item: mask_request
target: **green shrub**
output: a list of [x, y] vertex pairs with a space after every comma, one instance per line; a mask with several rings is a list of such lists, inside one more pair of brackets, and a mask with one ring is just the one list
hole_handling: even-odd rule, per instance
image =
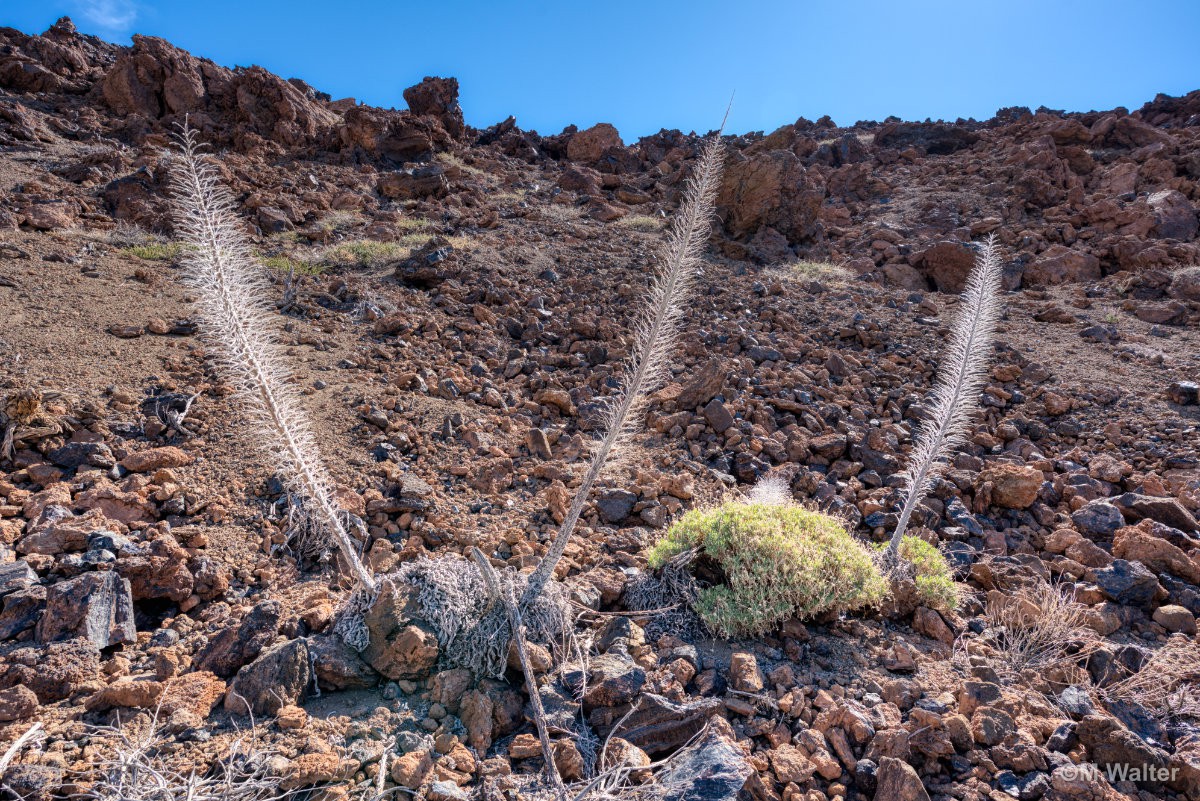
[[[952, 572], [944, 556], [935, 546], [916, 536], [907, 535], [902, 538], [899, 548], [899, 555], [904, 562], [912, 566], [918, 597], [925, 606], [943, 611], [954, 611], [959, 605], [959, 587], [953, 578]], [[887, 543], [881, 543], [876, 547], [881, 551], [887, 548]]]
[[792, 616], [805, 618], [828, 613], [838, 613], [879, 604], [889, 589], [868, 548], [855, 539], [836, 518], [792, 504], [767, 504], [755, 502], [729, 502], [713, 509], [691, 511], [678, 520], [649, 552], [650, 567], [659, 568], [675, 555], [694, 549], [698, 552], [692, 571], [713, 585], [700, 590], [697, 612], [711, 629], [724, 637], [761, 636]]
[[149, 242], [144, 244], [134, 245], [122, 248], [122, 253], [145, 260], [169, 261], [177, 258], [183, 248], [179, 243], [169, 242]]
[[340, 243], [326, 250], [323, 256], [325, 262], [337, 266], [375, 267], [388, 262], [406, 257], [411, 249], [412, 245], [383, 241], [360, 239]]
[[326, 269], [324, 264], [296, 258], [283, 254], [277, 255], [265, 256], [259, 258], [260, 263], [273, 272], [280, 275], [287, 275], [293, 271], [298, 275], [318, 275]]

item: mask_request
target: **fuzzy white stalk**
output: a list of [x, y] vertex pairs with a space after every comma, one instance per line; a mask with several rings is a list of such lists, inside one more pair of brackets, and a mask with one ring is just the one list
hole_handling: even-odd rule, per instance
[[979, 398], [985, 382], [997, 322], [1001, 312], [999, 297], [1002, 274], [1002, 267], [993, 233], [981, 247], [961, 298], [960, 306], [934, 387], [930, 394], [928, 420], [917, 436], [907, 469], [903, 475], [906, 499], [886, 554], [894, 561], [914, 509], [927, 495], [936, 479], [947, 470], [949, 457], [966, 442], [970, 425], [979, 407]]
[[603, 426], [605, 433], [595, 450], [590, 465], [549, 550], [531, 576], [520, 605], [525, 608], [539, 595], [561, 559], [594, 484], [610, 460], [643, 423], [648, 396], [661, 387], [668, 374], [668, 357], [676, 342], [685, 303], [702, 266], [701, 254], [709, 237], [724, 163], [724, 147], [718, 132], [706, 143], [684, 191], [683, 199], [664, 244], [654, 279], [642, 311], [637, 315], [635, 347], [618, 393], [608, 405]]
[[295, 390], [291, 387], [285, 357], [273, 336], [271, 314], [267, 302], [269, 287], [261, 267], [256, 263], [240, 225], [233, 196], [219, 178], [216, 168], [202, 152], [194, 131], [185, 127], [178, 138], [179, 152], [172, 169], [173, 217], [177, 235], [186, 245], [181, 257], [189, 283], [196, 291], [203, 333], [212, 345], [225, 378], [235, 386], [240, 405], [266, 458], [276, 467], [289, 492], [300, 501], [306, 527], [328, 545], [336, 545], [363, 589], [373, 592], [375, 580], [362, 562], [346, 527], [347, 516], [335, 505], [332, 481], [321, 461], [315, 437]]

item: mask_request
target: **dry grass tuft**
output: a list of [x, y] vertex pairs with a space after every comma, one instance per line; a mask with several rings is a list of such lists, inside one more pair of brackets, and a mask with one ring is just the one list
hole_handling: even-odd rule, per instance
[[984, 617], [995, 638], [994, 645], [1000, 653], [998, 670], [1015, 678], [1026, 671], [1045, 673], [1067, 670], [1079, 664], [1100, 642], [1098, 634], [1087, 624], [1091, 609], [1076, 599], [1073, 589], [1039, 579], [1009, 592], [991, 591], [986, 601]]
[[1186, 635], [1176, 633], [1163, 647], [1159, 648], [1137, 672], [1106, 688], [1103, 692], [1109, 698], [1139, 705], [1164, 722], [1186, 718], [1200, 721], [1200, 644]]
[[629, 215], [618, 220], [617, 225], [639, 231], [649, 233], [655, 233], [661, 231], [666, 227], [667, 221], [665, 217], [648, 215]]
[[107, 754], [94, 763], [98, 776], [83, 797], [95, 801], [279, 801], [308, 794], [308, 790], [284, 789], [285, 778], [274, 770], [274, 752], [263, 747], [251, 733], [237, 739], [228, 747], [226, 756], [209, 769], [198, 773], [194, 760], [186, 750], [181, 752], [170, 747], [172, 743], [162, 733], [155, 718], [140, 732], [122, 724], [97, 730], [97, 739], [108, 744], [97, 751]]

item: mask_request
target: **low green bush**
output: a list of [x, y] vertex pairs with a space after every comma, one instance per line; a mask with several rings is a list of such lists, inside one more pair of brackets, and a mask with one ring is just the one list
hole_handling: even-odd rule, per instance
[[164, 261], [170, 261], [178, 257], [182, 250], [182, 246], [178, 243], [172, 242], [151, 242], [123, 247], [121, 253], [145, 260]]
[[[959, 605], [959, 585], [954, 581], [952, 571], [945, 557], [935, 546], [916, 536], [906, 535], [900, 540], [899, 553], [902, 563], [911, 565], [918, 598], [928, 607], [942, 611], [954, 611]], [[887, 543], [881, 543], [876, 547], [881, 551], [887, 548]]]
[[677, 521], [649, 552], [649, 565], [656, 569], [678, 554], [696, 550], [692, 573], [709, 585], [700, 591], [696, 610], [710, 629], [724, 637], [761, 636], [791, 617], [807, 618], [828, 613], [839, 613], [876, 605], [885, 598], [889, 586], [879, 570], [869, 548], [854, 538], [839, 519], [789, 503], [729, 502], [714, 508], [690, 511]]

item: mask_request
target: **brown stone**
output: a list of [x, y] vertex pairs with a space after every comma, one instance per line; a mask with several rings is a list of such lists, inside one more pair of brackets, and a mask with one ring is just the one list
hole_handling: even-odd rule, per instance
[[39, 705], [37, 695], [31, 690], [24, 686], [15, 686], [0, 691], [0, 722], [7, 722], [27, 719], [36, 713]]
[[879, 760], [875, 798], [890, 801], [929, 801], [929, 797], [917, 772], [907, 763], [893, 757], [885, 756]]
[[1088, 253], [1059, 245], [1053, 245], [1027, 266], [1023, 275], [1024, 286], [1051, 286], [1066, 283], [1100, 280], [1101, 272], [1099, 259]]
[[336, 755], [327, 753], [308, 753], [300, 756], [290, 762], [280, 782], [280, 789], [287, 791], [333, 782], [341, 778], [341, 763]]
[[608, 123], [599, 123], [592, 127], [576, 133], [572, 135], [567, 146], [567, 155], [570, 160], [591, 165], [598, 161], [609, 148], [618, 147], [623, 147], [623, 143], [616, 128]]
[[138, 473], [153, 472], [163, 468], [175, 468], [189, 465], [193, 458], [175, 446], [168, 446], [138, 451], [129, 454], [121, 461], [121, 465], [129, 471]]
[[1042, 472], [1029, 466], [1000, 463], [981, 470], [977, 480], [978, 485], [988, 482], [992, 483], [991, 496], [993, 505], [1011, 509], [1027, 509], [1035, 502], [1044, 479]]

